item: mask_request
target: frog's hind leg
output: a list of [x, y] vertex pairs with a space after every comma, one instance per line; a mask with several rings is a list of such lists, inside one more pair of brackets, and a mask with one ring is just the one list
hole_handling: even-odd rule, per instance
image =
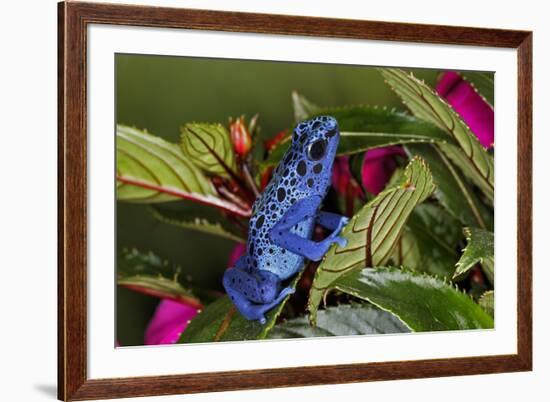
[[223, 279], [224, 288], [234, 304], [244, 317], [250, 320], [258, 320], [263, 324], [265, 320], [264, 314], [280, 303], [288, 294], [293, 293], [294, 289], [290, 288], [286, 288], [279, 292], [280, 286], [280, 279], [275, 275], [270, 272], [253, 270], [246, 266], [247, 258], [242, 256], [234, 268], [228, 269], [225, 273]]
[[264, 271], [259, 271], [255, 273], [246, 269], [236, 267], [225, 271], [223, 283], [226, 290], [230, 289], [235, 290], [252, 302], [263, 304], [273, 301], [277, 295], [279, 288], [280, 279], [270, 272]]

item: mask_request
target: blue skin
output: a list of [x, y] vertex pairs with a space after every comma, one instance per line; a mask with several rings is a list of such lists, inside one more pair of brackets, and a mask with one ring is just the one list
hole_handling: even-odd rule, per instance
[[[303, 268], [305, 260], [320, 261], [333, 243], [345, 246], [346, 240], [338, 235], [349, 219], [336, 214], [319, 211], [320, 206], [331, 184], [332, 168], [340, 136], [337, 121], [330, 116], [321, 116], [298, 124], [293, 133], [291, 146], [284, 155], [271, 180], [253, 206], [253, 215], [249, 223], [249, 233], [247, 245], [247, 253], [238, 260], [233, 268], [226, 271], [223, 278], [224, 288], [241, 314], [249, 320], [258, 320], [262, 325], [266, 322], [265, 313], [281, 303], [284, 298], [295, 291], [291, 286], [283, 288], [282, 282], [292, 277]], [[313, 231], [316, 223], [332, 231], [328, 237], [318, 242], [312, 240]]]

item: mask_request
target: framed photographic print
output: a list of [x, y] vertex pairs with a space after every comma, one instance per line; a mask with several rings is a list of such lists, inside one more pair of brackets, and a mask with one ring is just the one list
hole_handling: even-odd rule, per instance
[[531, 224], [531, 194], [532, 32], [519, 31], [73, 2], [61, 2], [59, 12], [59, 399], [78, 400], [521, 371], [532, 369]]

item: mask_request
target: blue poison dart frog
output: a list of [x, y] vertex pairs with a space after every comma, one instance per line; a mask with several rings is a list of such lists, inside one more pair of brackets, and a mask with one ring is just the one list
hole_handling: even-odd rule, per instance
[[[264, 314], [279, 304], [288, 295], [294, 293], [295, 289], [290, 286], [284, 287], [282, 283], [296, 274], [303, 268], [305, 259], [319, 261], [334, 242], [342, 247], [346, 246], [346, 240], [339, 235], [348, 218], [335, 214], [318, 210], [331, 184], [332, 167], [340, 136], [337, 121], [330, 116], [321, 116], [299, 123], [293, 132], [291, 146], [286, 152], [264, 191], [255, 202], [250, 220], [246, 254], [237, 261], [234, 267], [227, 270], [223, 278], [224, 288], [238, 310], [247, 320], [257, 320], [264, 325], [266, 321]], [[328, 237], [321, 241], [312, 241], [315, 223], [333, 231]]]

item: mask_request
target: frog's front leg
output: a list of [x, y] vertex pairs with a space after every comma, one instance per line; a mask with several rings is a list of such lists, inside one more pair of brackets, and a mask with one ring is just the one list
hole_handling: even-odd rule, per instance
[[[292, 227], [304, 220], [317, 216], [317, 209], [321, 201], [321, 196], [314, 196], [302, 199], [290, 207], [278, 223], [274, 225], [270, 232], [270, 237], [273, 242], [279, 246], [314, 261], [319, 261], [326, 253], [331, 244], [336, 243], [343, 247], [346, 245], [346, 240], [339, 236], [339, 232], [345, 223], [341, 218], [334, 231], [328, 238], [318, 242], [308, 239], [291, 232]], [[331, 224], [334, 219], [330, 219]]]
[[226, 270], [223, 279], [223, 285], [234, 304], [242, 315], [249, 320], [259, 320], [263, 325], [265, 322], [265, 313], [280, 303], [288, 295], [295, 292], [293, 288], [288, 287], [279, 292], [281, 280], [271, 272], [250, 269], [247, 265], [247, 261], [250, 257], [244, 256], [239, 259], [234, 267]]
[[333, 234], [338, 235], [346, 224], [349, 222], [349, 218], [345, 216], [329, 212], [319, 211], [317, 215], [317, 223], [324, 227], [328, 229], [333, 230]]

